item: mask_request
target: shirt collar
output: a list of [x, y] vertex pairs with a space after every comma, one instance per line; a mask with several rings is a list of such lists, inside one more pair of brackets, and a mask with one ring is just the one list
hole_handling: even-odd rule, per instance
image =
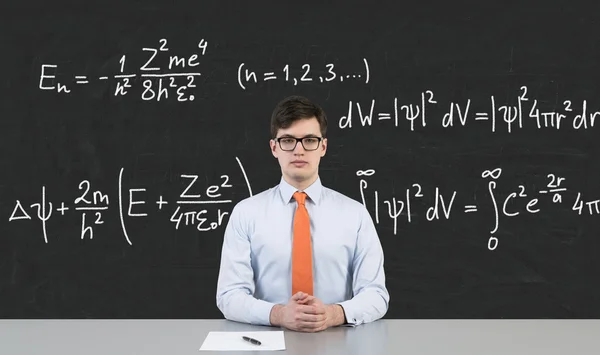
[[[307, 194], [308, 198], [318, 205], [321, 196], [322, 188], [320, 177], [316, 177], [318, 178], [308, 187], [303, 191]], [[289, 203], [293, 198], [293, 194], [298, 190], [293, 186], [288, 183], [282, 176], [279, 186], [279, 190], [284, 204]]]

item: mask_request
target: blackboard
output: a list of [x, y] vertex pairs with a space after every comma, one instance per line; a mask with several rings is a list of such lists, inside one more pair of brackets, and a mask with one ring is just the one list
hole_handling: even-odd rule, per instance
[[[0, 81], [0, 315], [4, 318], [222, 318], [214, 300], [224, 228], [234, 204], [278, 184], [281, 170], [269, 151], [269, 118], [276, 103], [288, 95], [302, 95], [323, 106], [329, 120], [327, 155], [321, 160], [320, 174], [323, 184], [364, 203], [374, 220], [383, 246], [390, 306], [385, 318], [591, 318], [600, 316], [599, 253], [600, 249], [600, 145], [598, 135], [600, 120], [600, 32], [597, 7], [448, 4], [364, 2], [360, 5], [318, 3], [194, 1], [84, 2], [18, 2], [2, 5], [0, 26], [2, 77]], [[180, 203], [183, 193], [220, 202], [208, 204]]]

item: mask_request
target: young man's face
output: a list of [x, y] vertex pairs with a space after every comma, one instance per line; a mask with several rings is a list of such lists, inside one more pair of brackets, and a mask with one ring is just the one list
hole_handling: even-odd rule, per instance
[[[327, 140], [323, 139], [318, 145], [316, 150], [310, 151], [304, 149], [302, 142], [298, 141], [293, 151], [286, 151], [282, 150], [280, 144], [274, 140], [270, 141], [271, 149], [273, 156], [277, 158], [281, 167], [283, 175], [290, 181], [294, 181], [299, 183], [315, 179], [318, 174], [318, 168], [321, 157], [325, 156], [327, 145]], [[317, 118], [313, 117], [309, 119], [301, 119], [296, 121], [289, 127], [285, 129], [279, 129], [276, 138], [290, 137], [300, 138], [307, 137], [321, 137], [320, 128]]]

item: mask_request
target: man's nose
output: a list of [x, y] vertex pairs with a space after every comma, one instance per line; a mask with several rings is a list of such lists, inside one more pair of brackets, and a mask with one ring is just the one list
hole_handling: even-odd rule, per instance
[[297, 154], [301, 154], [305, 152], [304, 148], [302, 144], [303, 143], [299, 141], [299, 143], [298, 141], [294, 150], [294, 153]]

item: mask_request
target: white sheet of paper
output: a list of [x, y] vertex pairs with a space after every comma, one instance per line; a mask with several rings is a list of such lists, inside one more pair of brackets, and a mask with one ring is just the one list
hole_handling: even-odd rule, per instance
[[[258, 331], [232, 332], [212, 331], [209, 332], [199, 350], [222, 351], [230, 351], [234, 350], [241, 351], [248, 350], [252, 351], [277, 350], [285, 350], [285, 346], [284, 331]], [[256, 345], [242, 339], [243, 336], [247, 336], [261, 341], [261, 345]]]

